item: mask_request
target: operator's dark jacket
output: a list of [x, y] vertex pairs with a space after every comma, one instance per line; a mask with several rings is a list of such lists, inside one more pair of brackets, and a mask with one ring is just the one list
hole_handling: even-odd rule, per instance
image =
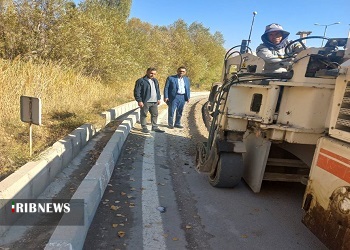
[[[151, 87], [147, 76], [145, 76], [143, 77], [138, 79], [135, 84], [134, 93], [135, 100], [138, 102], [142, 102], [144, 103], [148, 101], [150, 99], [151, 95]], [[155, 78], [151, 79], [153, 80], [155, 85], [157, 96], [157, 100], [161, 100], [160, 90], [159, 87], [159, 83], [157, 79]]]

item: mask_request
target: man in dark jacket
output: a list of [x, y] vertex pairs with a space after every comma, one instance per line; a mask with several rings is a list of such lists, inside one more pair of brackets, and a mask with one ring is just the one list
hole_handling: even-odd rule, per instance
[[[164, 100], [168, 105], [168, 128], [172, 129], [175, 127], [180, 128], [184, 128], [181, 124], [181, 119], [184, 106], [185, 102], [189, 102], [190, 98], [190, 81], [186, 74], [186, 68], [182, 66], [177, 69], [177, 75], [173, 75], [168, 77], [165, 84], [164, 91]], [[176, 109], [175, 122], [174, 124], [173, 117]]]
[[148, 68], [144, 77], [138, 79], [135, 84], [134, 93], [135, 100], [137, 101], [140, 108], [140, 121], [142, 128], [142, 132], [149, 133], [147, 126], [147, 122], [146, 120], [148, 112], [150, 112], [151, 116], [152, 131], [159, 132], [165, 132], [159, 129], [157, 124], [158, 114], [158, 106], [160, 103], [161, 98], [158, 80], [154, 78], [156, 74], [156, 68]]

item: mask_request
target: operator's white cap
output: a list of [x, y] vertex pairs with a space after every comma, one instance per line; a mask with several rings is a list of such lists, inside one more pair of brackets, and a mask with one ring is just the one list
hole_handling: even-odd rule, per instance
[[284, 28], [280, 25], [275, 23], [267, 25], [265, 29], [265, 33], [262, 35], [265, 35], [270, 32], [277, 31], [281, 32], [283, 37], [287, 37], [290, 33], [282, 29]]

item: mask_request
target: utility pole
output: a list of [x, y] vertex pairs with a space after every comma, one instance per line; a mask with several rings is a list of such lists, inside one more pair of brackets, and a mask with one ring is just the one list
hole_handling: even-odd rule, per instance
[[[339, 24], [341, 23], [339, 22], [334, 22], [336, 23], [327, 24], [323, 24], [315, 23], [314, 25], [318, 26], [322, 26], [326, 27], [324, 28], [324, 32], [323, 37], [326, 37], [326, 34], [328, 26]], [[321, 48], [323, 45], [324, 39], [322, 39], [322, 41]]]

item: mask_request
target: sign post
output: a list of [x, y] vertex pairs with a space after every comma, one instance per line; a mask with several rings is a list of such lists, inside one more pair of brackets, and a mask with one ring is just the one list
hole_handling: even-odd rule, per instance
[[30, 158], [32, 155], [32, 123], [30, 123], [29, 126], [29, 140], [30, 154]]
[[41, 125], [41, 102], [40, 98], [31, 97], [25, 96], [21, 96], [20, 99], [20, 113], [21, 121], [29, 123], [29, 136], [30, 156], [32, 156], [32, 124]]

